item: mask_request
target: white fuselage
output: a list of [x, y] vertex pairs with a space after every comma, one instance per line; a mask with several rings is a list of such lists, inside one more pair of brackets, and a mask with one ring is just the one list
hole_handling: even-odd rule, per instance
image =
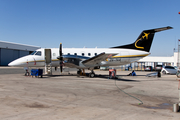
[[144, 57], [150, 54], [149, 52], [153, 39], [155, 33], [158, 32], [170, 29], [172, 29], [172, 27], [168, 26], [167, 27], [157, 28], [156, 29], [144, 30], [141, 32], [139, 36], [134, 43], [121, 46], [118, 46], [114, 47], [107, 49], [109, 48], [62, 48], [62, 44], [61, 43], [59, 49], [57, 48], [46, 49], [42, 48], [37, 50], [30, 55], [25, 56], [14, 61], [8, 64], [10, 66], [31, 67], [41, 67], [45, 66], [46, 68], [50, 66], [52, 67], [56, 67], [60, 66], [61, 70], [63, 65], [70, 67], [81, 69], [87, 69], [85, 68], [92, 70], [100, 66], [115, 66], [124, 65], [135, 62]]
[[[135, 62], [144, 57], [150, 54], [147, 52], [139, 50], [114, 48], [113, 49], [109, 48], [110, 49], [106, 48], [62, 48], [62, 51], [63, 55], [75, 55], [87, 57], [91, 58], [99, 54], [104, 52], [107, 53], [116, 54], [116, 55], [101, 62], [102, 63], [98, 66], [115, 66], [124, 65]], [[28, 67], [41, 67], [45, 66], [45, 49], [43, 48], [39, 49], [37, 49], [35, 53], [34, 51], [34, 54], [28, 55], [15, 60], [8, 64], [9, 66]], [[54, 67], [58, 67], [59, 65], [59, 59], [56, 58], [59, 56], [59, 49], [57, 48], [51, 48], [51, 66]], [[89, 66], [88, 67], [83, 65], [84, 64], [79, 64], [79, 68], [88, 68]], [[38, 54], [39, 53], [41, 54]], [[93, 68], [93, 65], [92, 66]]]

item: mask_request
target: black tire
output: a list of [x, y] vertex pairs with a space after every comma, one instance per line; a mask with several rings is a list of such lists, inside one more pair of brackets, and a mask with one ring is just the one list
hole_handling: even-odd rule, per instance
[[28, 71], [27, 73], [26, 71], [25, 76], [29, 76], [30, 75]]
[[80, 69], [79, 71], [78, 69], [77, 74], [80, 75], [81, 71]]
[[96, 75], [94, 73], [90, 73], [89, 76], [91, 78], [92, 78]]

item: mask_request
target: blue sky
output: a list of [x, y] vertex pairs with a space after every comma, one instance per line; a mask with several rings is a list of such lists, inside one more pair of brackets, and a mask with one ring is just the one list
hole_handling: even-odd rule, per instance
[[32, 45], [49, 48], [58, 48], [61, 42], [65, 48], [83, 48], [84, 46], [88, 48], [92, 48], [97, 46], [99, 48], [106, 48], [133, 43], [137, 38], [142, 31], [143, 30], [169, 26], [172, 26], [174, 29], [169, 30], [156, 33], [152, 44], [151, 51], [150, 51], [152, 56], [169, 56], [173, 55], [173, 49], [176, 48], [177, 50], [178, 43], [178, 39], [180, 39], [180, 14], [177, 13], [180, 11], [180, 0], [0, 0], [0, 40], [5, 41], [18, 43]]

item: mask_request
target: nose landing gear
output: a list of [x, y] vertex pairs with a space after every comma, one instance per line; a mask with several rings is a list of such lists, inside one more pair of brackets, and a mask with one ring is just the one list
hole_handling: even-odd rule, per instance
[[30, 74], [28, 71], [28, 69], [26, 69], [25, 76], [29, 76]]

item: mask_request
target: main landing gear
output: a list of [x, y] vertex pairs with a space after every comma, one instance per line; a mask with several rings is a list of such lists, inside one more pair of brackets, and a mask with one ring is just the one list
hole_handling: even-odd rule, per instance
[[[83, 68], [83, 72], [80, 68], [77, 72], [78, 76], [82, 75], [85, 76], [86, 76], [85, 70]], [[91, 78], [95, 77], [95, 74], [93, 70], [89, 73], [89, 77]]]
[[89, 77], [92, 78], [96, 75], [95, 74], [93, 70], [89, 73]]

